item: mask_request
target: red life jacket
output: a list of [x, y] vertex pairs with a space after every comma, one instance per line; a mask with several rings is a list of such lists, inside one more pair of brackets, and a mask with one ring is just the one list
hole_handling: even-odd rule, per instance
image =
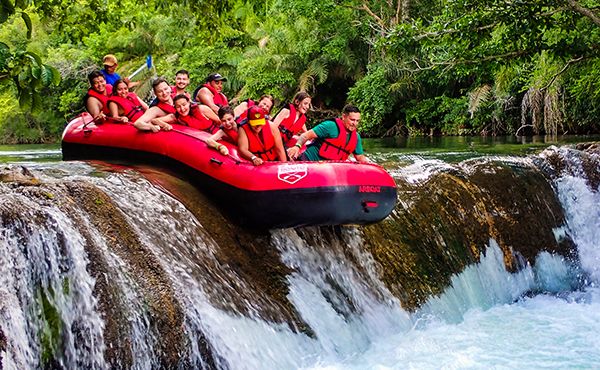
[[174, 106], [164, 102], [160, 102], [156, 104], [156, 108], [157, 107], [164, 111], [165, 113], [170, 114], [175, 114], [176, 112]]
[[288, 108], [290, 112], [289, 116], [280, 123], [279, 128], [281, 133], [282, 141], [285, 145], [293, 136], [300, 132], [306, 121], [306, 117], [303, 113], [296, 121], [296, 108], [293, 104], [289, 104]]
[[348, 132], [345, 127], [342, 120], [336, 117], [335, 121], [337, 125], [339, 132], [338, 136], [335, 138], [327, 138], [322, 141], [319, 152], [319, 156], [328, 160], [347, 160], [350, 154], [354, 152], [358, 142], [358, 135], [355, 129], [351, 133], [348, 142], [346, 142]]
[[[173, 98], [177, 95], [177, 87], [175, 86], [171, 86], [171, 97]], [[186, 91], [185, 90], [183, 94], [189, 98], [190, 100], [191, 98], [190, 94]]]
[[228, 105], [228, 101], [225, 95], [219, 92], [215, 89], [209, 84], [207, 83], [203, 85], [203, 86], [209, 89], [213, 95], [213, 100], [214, 104], [221, 106], [226, 106]]
[[219, 128], [218, 124], [205, 117], [200, 110], [200, 107], [196, 104], [191, 104], [189, 114], [186, 116], [182, 116], [177, 112], [175, 113], [178, 123], [197, 129], [202, 130], [208, 132], [212, 134], [216, 132]]
[[223, 126], [221, 126], [220, 129], [223, 130], [230, 140], [236, 145], [237, 145], [238, 139], [238, 130], [233, 128], [227, 129]]
[[144, 114], [144, 110], [138, 97], [134, 92], [130, 92], [126, 98], [118, 96], [112, 96], [109, 98], [109, 102], [113, 102], [119, 105], [123, 110], [125, 115], [130, 122], [134, 122], [138, 119]]
[[110, 112], [108, 108], [108, 101], [112, 92], [112, 85], [108, 84], [106, 84], [106, 95], [101, 94], [96, 91], [92, 89], [89, 89], [86, 96], [86, 102], [89, 97], [93, 97], [99, 100], [102, 104], [102, 113], [107, 114], [111, 113]]
[[278, 159], [275, 145], [275, 141], [268, 121], [263, 127], [260, 133], [256, 134], [249, 125], [243, 125], [242, 127], [245, 131], [249, 141], [248, 150], [265, 161], [273, 161]]
[[247, 119], [247, 117], [248, 109], [256, 104], [253, 100], [249, 99], [247, 101], [247, 109], [242, 112], [239, 116], [235, 118], [236, 123], [240, 124], [246, 121]]

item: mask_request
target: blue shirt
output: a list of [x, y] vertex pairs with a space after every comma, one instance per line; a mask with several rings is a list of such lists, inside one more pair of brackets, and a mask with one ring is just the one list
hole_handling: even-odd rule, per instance
[[102, 69], [101, 71], [105, 78], [107, 84], [110, 84], [114, 86], [115, 82], [120, 79], [121, 79], [120, 75], [117, 73], [108, 74], [105, 69]]

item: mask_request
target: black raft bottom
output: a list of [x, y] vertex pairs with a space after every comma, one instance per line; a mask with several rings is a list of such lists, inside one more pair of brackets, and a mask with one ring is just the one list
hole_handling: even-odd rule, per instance
[[378, 192], [361, 192], [358, 186], [328, 187], [271, 191], [252, 191], [240, 189], [217, 180], [183, 163], [161, 155], [118, 148], [103, 147], [68, 143], [62, 142], [63, 160], [102, 159], [115, 159], [123, 161], [163, 166], [167, 169], [176, 173], [208, 195], [233, 221], [243, 226], [265, 229], [318, 225], [366, 224], [382, 221], [394, 208], [397, 196], [395, 187], [380, 187]]

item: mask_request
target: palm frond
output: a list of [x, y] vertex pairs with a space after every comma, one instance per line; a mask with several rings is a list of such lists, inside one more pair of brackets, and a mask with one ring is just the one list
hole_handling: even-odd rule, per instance
[[489, 100], [491, 96], [491, 86], [487, 83], [476, 88], [468, 94], [469, 98], [469, 106], [468, 111], [472, 119], [476, 112], [481, 106], [481, 105]]

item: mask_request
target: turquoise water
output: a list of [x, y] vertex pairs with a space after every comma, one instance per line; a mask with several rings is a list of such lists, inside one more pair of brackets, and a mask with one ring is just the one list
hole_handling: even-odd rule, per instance
[[62, 158], [60, 144], [40, 144], [36, 145], [0, 145], [0, 163], [27, 162], [51, 162], [60, 161]]

